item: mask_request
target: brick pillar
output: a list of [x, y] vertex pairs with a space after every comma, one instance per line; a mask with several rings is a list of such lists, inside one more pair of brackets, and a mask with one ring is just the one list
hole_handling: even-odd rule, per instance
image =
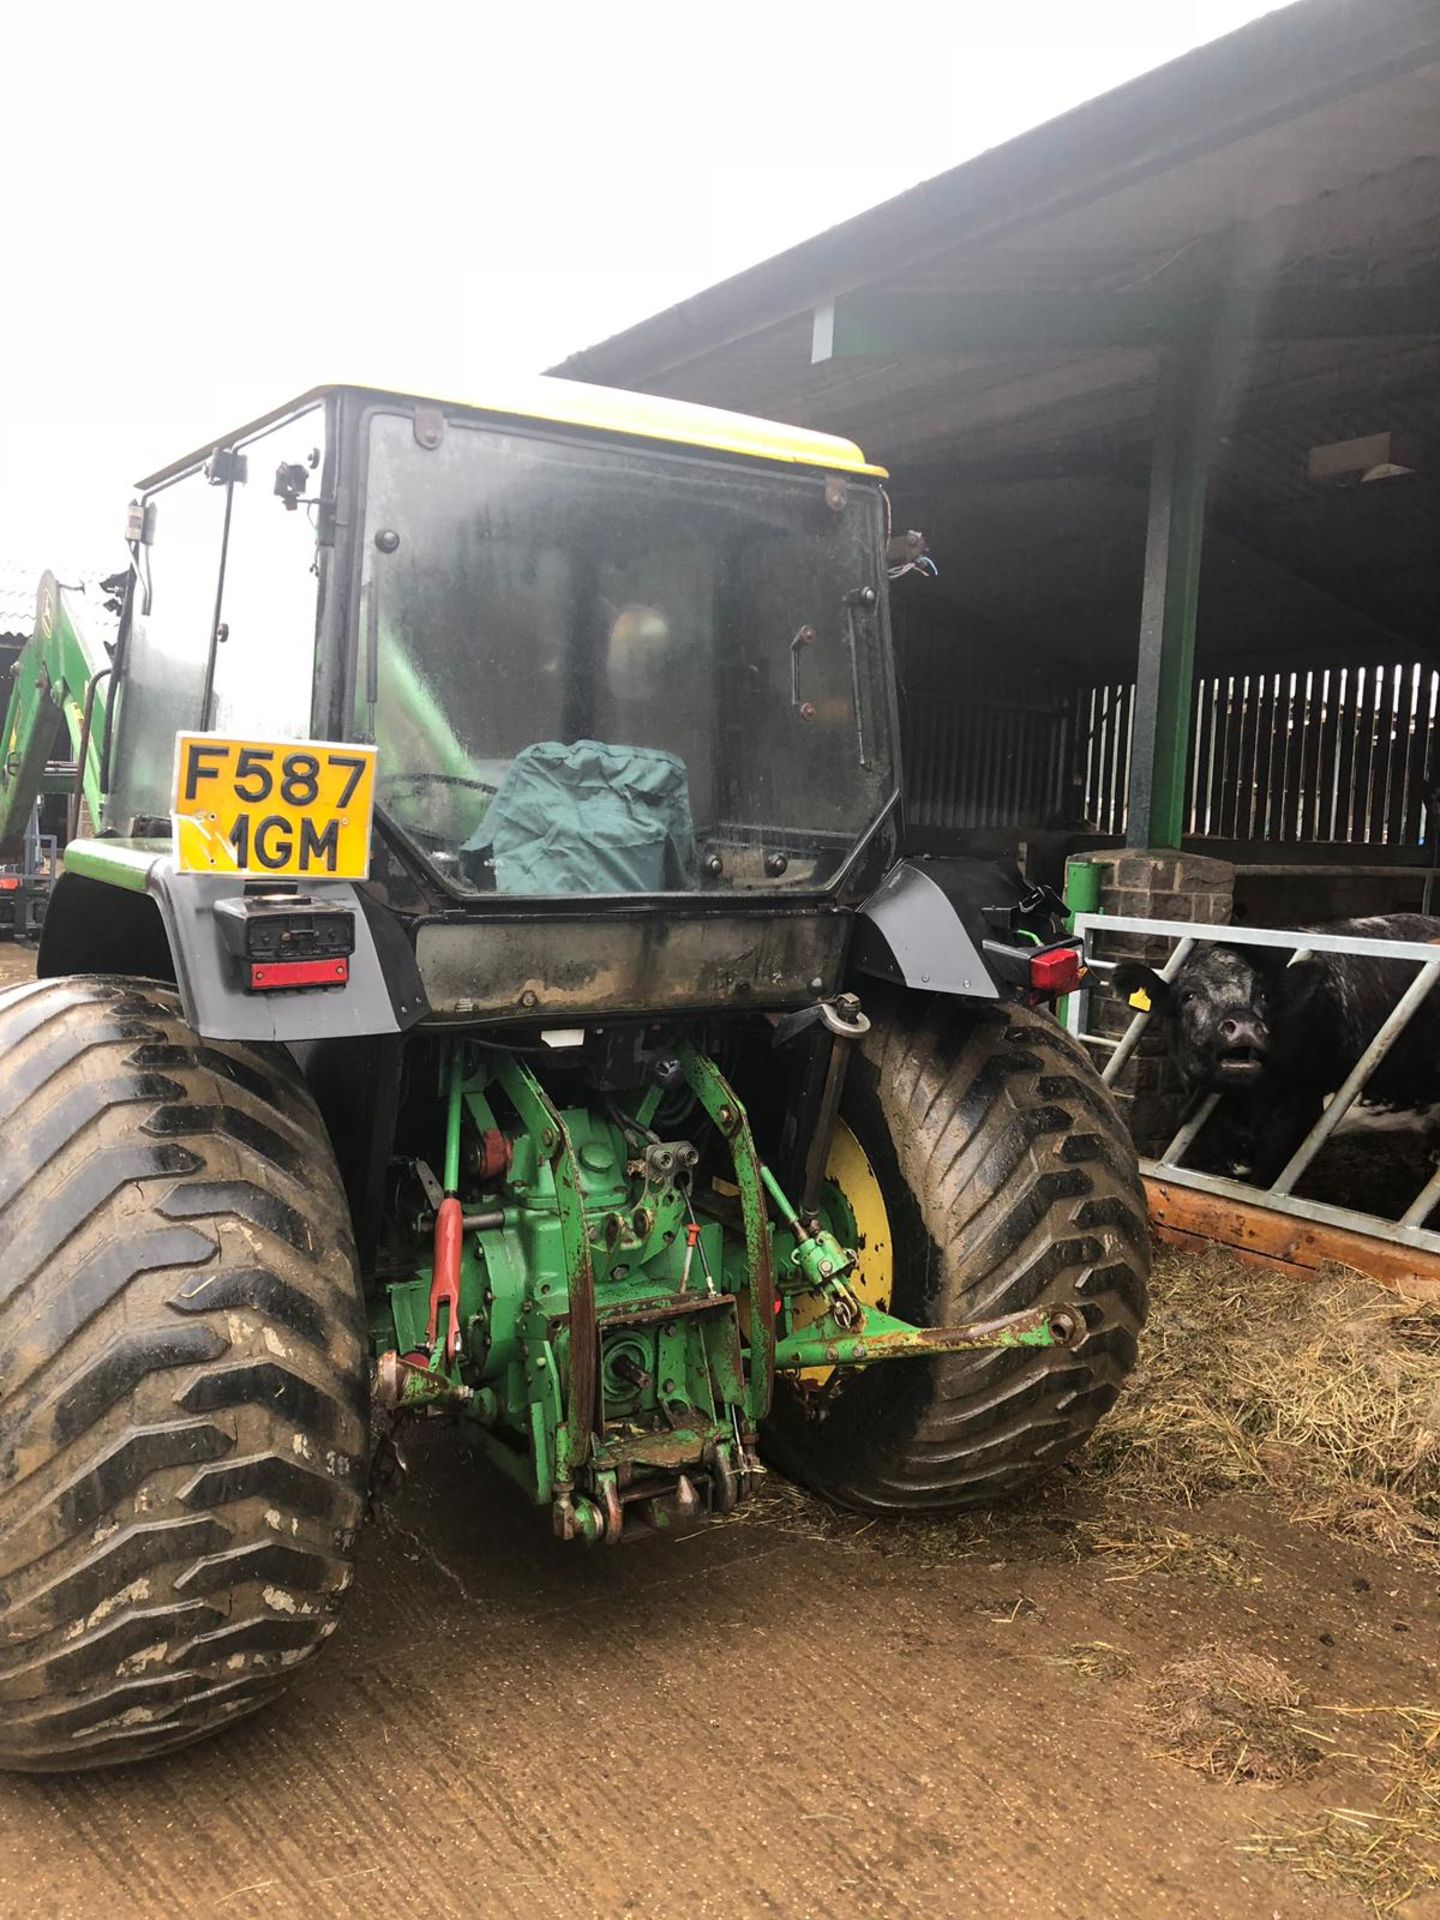
[[[1236, 870], [1229, 862], [1169, 850], [1138, 851], [1116, 850], [1084, 856], [1103, 868], [1099, 911], [1119, 916], [1224, 925], [1230, 922]], [[1184, 1104], [1183, 1090], [1168, 1055], [1158, 1021], [1152, 1021], [1112, 1091], [1141, 1153], [1157, 1154], [1175, 1133]], [[1094, 949], [1097, 959], [1137, 958], [1159, 968], [1173, 949], [1170, 941], [1118, 934], [1106, 937]], [[1118, 1038], [1134, 1015], [1124, 1002], [1098, 985], [1091, 997], [1090, 1030]], [[1109, 1050], [1096, 1048], [1096, 1065], [1103, 1068]]]

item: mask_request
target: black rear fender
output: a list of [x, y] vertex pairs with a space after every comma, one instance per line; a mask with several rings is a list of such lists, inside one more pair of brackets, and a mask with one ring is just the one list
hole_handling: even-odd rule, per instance
[[896, 865], [859, 911], [850, 961], [854, 971], [918, 990], [974, 999], [1013, 997], [1028, 973], [1028, 961], [1037, 946], [1063, 937], [1063, 903], [1049, 890], [1030, 887], [1013, 866], [963, 858], [909, 858]]

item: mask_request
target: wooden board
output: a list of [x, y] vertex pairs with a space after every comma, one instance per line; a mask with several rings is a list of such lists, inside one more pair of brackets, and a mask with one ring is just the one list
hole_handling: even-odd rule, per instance
[[1358, 1232], [1311, 1222], [1252, 1203], [1241, 1203], [1152, 1177], [1145, 1180], [1152, 1231], [1165, 1243], [1198, 1253], [1211, 1244], [1223, 1246], [1242, 1262], [1272, 1268], [1300, 1277], [1311, 1277], [1329, 1262], [1354, 1270], [1399, 1291], [1440, 1299], [1440, 1257]]

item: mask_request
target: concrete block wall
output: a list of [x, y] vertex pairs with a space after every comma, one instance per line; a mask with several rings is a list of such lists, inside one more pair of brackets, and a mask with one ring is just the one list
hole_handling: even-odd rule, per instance
[[[1083, 856], [1102, 869], [1099, 911], [1118, 916], [1224, 925], [1232, 920], [1236, 871], [1230, 862], [1168, 850], [1149, 851], [1115, 850]], [[1183, 1090], [1168, 1057], [1158, 1023], [1152, 1022], [1112, 1091], [1141, 1153], [1153, 1154], [1161, 1150], [1176, 1131], [1184, 1104]], [[1110, 935], [1094, 949], [1098, 959], [1138, 958], [1159, 968], [1173, 948], [1169, 941], [1137, 935]], [[1133, 1017], [1131, 1008], [1103, 988], [1103, 974], [1098, 969], [1091, 999], [1090, 1030], [1119, 1038]], [[1103, 1068], [1109, 1050], [1096, 1048], [1096, 1065]]]

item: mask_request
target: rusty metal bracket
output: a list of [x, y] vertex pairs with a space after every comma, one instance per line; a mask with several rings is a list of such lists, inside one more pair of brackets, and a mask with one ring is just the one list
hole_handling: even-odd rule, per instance
[[376, 1361], [372, 1379], [372, 1403], [378, 1411], [414, 1410], [434, 1405], [465, 1406], [476, 1399], [475, 1390], [443, 1371], [430, 1367], [412, 1355], [403, 1355], [389, 1348]]
[[998, 1318], [939, 1328], [916, 1327], [873, 1309], [866, 1309], [860, 1326], [846, 1330], [828, 1317], [778, 1341], [775, 1357], [777, 1369], [863, 1365], [888, 1359], [1013, 1347], [1068, 1347], [1083, 1339], [1086, 1323], [1078, 1308], [1048, 1306]]

